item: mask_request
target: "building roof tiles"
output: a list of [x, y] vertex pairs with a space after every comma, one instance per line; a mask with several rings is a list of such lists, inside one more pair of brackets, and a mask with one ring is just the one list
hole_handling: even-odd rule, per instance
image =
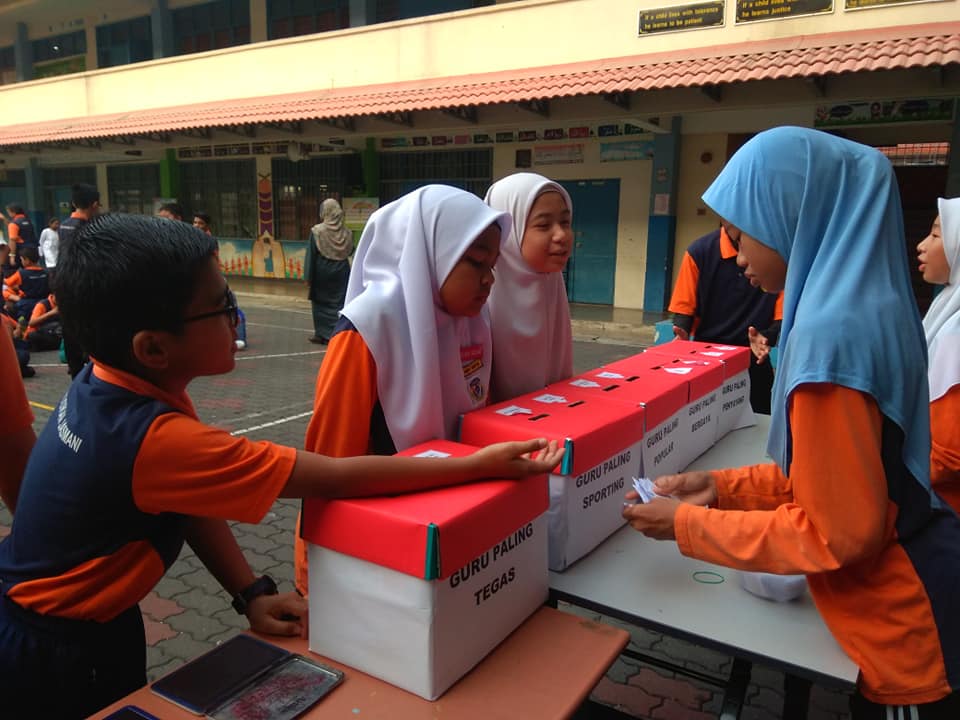
[[607, 93], [707, 86], [765, 80], [828, 76], [848, 73], [960, 64], [960, 21], [874, 30], [789, 37], [764, 41], [711, 47], [489, 73], [313, 91], [268, 97], [262, 96], [0, 127], [0, 146], [179, 131], [197, 128], [329, 119], [402, 112], [452, 108]]

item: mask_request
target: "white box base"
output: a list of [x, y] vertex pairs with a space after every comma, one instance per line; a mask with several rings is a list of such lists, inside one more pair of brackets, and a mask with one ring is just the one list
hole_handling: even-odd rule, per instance
[[709, 449], [716, 443], [718, 423], [720, 412], [720, 387], [689, 403], [681, 412], [680, 436], [678, 442], [680, 453], [679, 461], [683, 470], [698, 457]]
[[446, 579], [429, 581], [311, 544], [309, 548], [309, 650], [355, 668], [429, 700], [436, 699], [481, 660], [545, 601], [548, 593], [547, 550], [547, 521], [543, 514], [515, 532]]
[[720, 395], [720, 410], [717, 431], [717, 440], [723, 437], [731, 431], [756, 424], [750, 401], [750, 383], [749, 370], [745, 370], [724, 381]]
[[679, 473], [687, 464], [682, 462], [684, 454], [682, 448], [681, 416], [686, 414], [686, 406], [679, 411], [655, 427], [646, 429], [643, 444], [642, 452], [643, 462], [640, 470], [643, 475], [653, 480], [661, 476]]
[[549, 544], [549, 568], [559, 572], [588, 553], [626, 522], [621, 515], [624, 495], [632, 488], [632, 478], [640, 474], [642, 466], [642, 440], [578, 476], [550, 475]]

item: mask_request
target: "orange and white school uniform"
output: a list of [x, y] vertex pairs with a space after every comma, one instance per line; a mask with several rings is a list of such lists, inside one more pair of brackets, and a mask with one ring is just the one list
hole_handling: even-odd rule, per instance
[[[455, 317], [444, 311], [438, 290], [474, 240], [488, 227], [497, 222], [506, 237], [511, 225], [509, 216], [492, 209], [471, 193], [447, 186], [427, 185], [379, 209], [369, 219], [358, 245], [350, 274], [345, 305], [317, 377], [313, 414], [306, 434], [305, 449], [335, 457], [400, 451], [434, 438], [455, 439], [459, 415], [488, 403], [492, 353], [489, 317], [486, 308], [476, 317]], [[306, 549], [298, 534], [295, 551], [297, 589], [307, 593]]]
[[[786, 263], [780, 361], [774, 386], [768, 452], [774, 464], [715, 472], [719, 508], [680, 506], [673, 523], [680, 551], [686, 555], [744, 570], [807, 575], [811, 595], [836, 640], [861, 670], [851, 708], [855, 719], [879, 717], [958, 717], [960, 674], [960, 519], [931, 488], [927, 373], [921, 359], [925, 342], [903, 249], [905, 243], [897, 184], [889, 161], [875, 149], [807, 128], [776, 128], [757, 135], [734, 156], [703, 196], [706, 205]], [[757, 263], [772, 262], [769, 255], [754, 255]]]
[[184, 542], [189, 515], [256, 523], [266, 514], [288, 480], [297, 458], [295, 449], [236, 437], [201, 423], [187, 394], [172, 395], [131, 374], [94, 363], [86, 366], [72, 383], [40, 435], [23, 479], [11, 534], [0, 542], [0, 688], [5, 708], [27, 708], [37, 693], [51, 692], [49, 676], [62, 679], [55, 689], [70, 710], [63, 717], [83, 717], [146, 683], [144, 627], [138, 605], [176, 559]]
[[931, 482], [934, 488], [956, 511], [960, 513], [960, 292], [957, 287], [960, 282], [960, 199], [942, 199], [938, 200], [944, 253], [950, 268], [950, 276], [946, 285], [934, 299], [923, 321], [928, 350], [928, 374], [930, 394], [931, 457]]
[[562, 185], [536, 173], [515, 173], [493, 183], [484, 200], [494, 209], [510, 213], [513, 222], [511, 232], [501, 239], [501, 253], [496, 267], [497, 279], [489, 298], [494, 352], [492, 383], [494, 402], [512, 398], [571, 377], [573, 373], [573, 358], [571, 320], [565, 284], [562, 272], [545, 273], [534, 271], [522, 256], [522, 242], [529, 214], [538, 197], [545, 192], [559, 192], [572, 216], [572, 200]]

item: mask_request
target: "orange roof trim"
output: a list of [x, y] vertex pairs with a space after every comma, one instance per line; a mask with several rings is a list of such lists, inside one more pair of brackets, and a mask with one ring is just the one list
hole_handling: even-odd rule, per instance
[[0, 146], [177, 131], [197, 128], [357, 116], [482, 105], [591, 94], [705, 86], [761, 80], [812, 77], [857, 72], [960, 64], [960, 21], [875, 30], [793, 37], [739, 44], [492, 73], [325, 90], [273, 96], [240, 99], [0, 127]]

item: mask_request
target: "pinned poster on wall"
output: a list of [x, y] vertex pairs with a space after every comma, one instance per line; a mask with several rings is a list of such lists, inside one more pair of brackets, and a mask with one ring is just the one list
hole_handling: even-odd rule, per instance
[[856, 101], [818, 106], [815, 112], [814, 127], [826, 127], [884, 124], [911, 122], [950, 121], [954, 119], [955, 103], [953, 98], [910, 98], [912, 99], [892, 100]]
[[654, 154], [654, 140], [632, 140], [617, 142], [600, 142], [600, 162], [607, 162], [643, 160], [652, 158]]
[[344, 225], [349, 229], [355, 232], [361, 232], [374, 211], [379, 208], [379, 198], [375, 197], [352, 197], [342, 199], [342, 206], [344, 213]]
[[581, 143], [571, 143], [573, 144], [551, 145], [534, 146], [533, 151], [533, 164], [538, 165], [561, 164], [575, 164], [584, 162], [584, 145]]

